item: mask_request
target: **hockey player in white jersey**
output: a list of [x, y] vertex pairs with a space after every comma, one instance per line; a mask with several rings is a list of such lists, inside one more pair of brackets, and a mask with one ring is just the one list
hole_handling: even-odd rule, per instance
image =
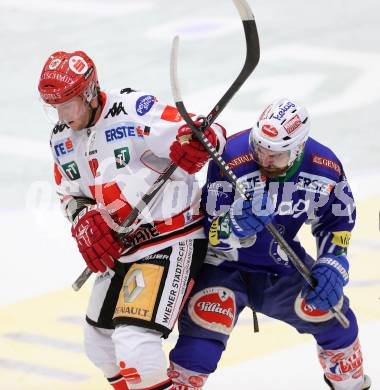
[[[191, 130], [185, 124], [175, 108], [162, 103], [153, 95], [126, 88], [108, 92], [100, 91], [95, 64], [82, 50], [71, 53], [57, 52], [52, 54], [43, 67], [38, 88], [47, 111], [58, 120], [51, 134], [51, 147], [55, 163], [55, 178], [58, 194], [65, 214], [72, 224], [71, 232], [88, 267], [94, 272], [99, 272], [94, 284], [86, 316], [85, 335], [85, 350], [92, 362], [101, 369], [112, 387], [117, 390], [136, 389], [170, 389], [172, 384], [166, 373], [167, 364], [160, 341], [168, 336], [191, 289], [194, 277], [203, 261], [207, 245], [203, 231], [203, 217], [198, 208], [200, 192], [193, 175], [207, 163], [208, 155], [202, 145], [191, 137]], [[114, 230], [125, 218], [171, 161], [179, 167], [164, 187], [160, 196], [153, 199], [146, 212], [135, 221], [138, 227], [122, 244], [116, 239]], [[225, 142], [225, 130], [219, 125], [215, 124], [205, 131], [205, 135], [215, 147], [222, 149]]]

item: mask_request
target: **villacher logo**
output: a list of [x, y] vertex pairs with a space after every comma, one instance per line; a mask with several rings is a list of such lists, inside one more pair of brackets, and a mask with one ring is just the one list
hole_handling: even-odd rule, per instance
[[121, 113], [125, 113], [123, 114], [128, 115], [125, 110], [123, 106], [122, 102], [118, 102], [120, 103], [114, 103], [112, 107], [108, 112], [104, 118], [107, 119], [109, 116], [110, 115], [113, 117], [120, 115]]

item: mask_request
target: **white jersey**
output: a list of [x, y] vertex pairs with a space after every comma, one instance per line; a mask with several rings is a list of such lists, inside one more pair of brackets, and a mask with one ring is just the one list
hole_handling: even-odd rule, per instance
[[[179, 127], [184, 123], [176, 108], [159, 102], [155, 96], [127, 88], [120, 91], [102, 92], [102, 109], [101, 116], [93, 127], [78, 131], [74, 131], [65, 124], [57, 125], [53, 130], [51, 138], [51, 146], [55, 162], [55, 176], [58, 194], [65, 212], [69, 201], [74, 197], [84, 197], [92, 199], [97, 203], [105, 205], [108, 211], [118, 223], [121, 223], [150, 187], [170, 163], [169, 154], [170, 146], [175, 139]], [[178, 168], [164, 186], [160, 193], [149, 205], [139, 220], [139, 228], [127, 238], [130, 244], [120, 261], [125, 262], [135, 261], [183, 239], [196, 238], [204, 238], [202, 216], [199, 210], [200, 189], [195, 177]], [[223, 129], [217, 125], [212, 126], [222, 141]]]

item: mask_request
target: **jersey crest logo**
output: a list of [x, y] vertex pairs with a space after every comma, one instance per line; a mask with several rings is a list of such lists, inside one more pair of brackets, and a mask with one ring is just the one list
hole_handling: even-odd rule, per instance
[[123, 147], [114, 150], [114, 154], [116, 163], [116, 168], [119, 169], [123, 168], [129, 163], [130, 159], [130, 155], [129, 148], [127, 147]]
[[73, 181], [78, 179], [81, 177], [79, 171], [77, 164], [76, 165], [75, 161], [72, 161], [65, 164], [62, 164], [62, 167], [69, 179]]
[[125, 113], [123, 114], [128, 115], [125, 110], [123, 106], [122, 102], [118, 102], [120, 103], [114, 103], [112, 107], [108, 112], [104, 118], [107, 119], [110, 115], [113, 117], [120, 115], [121, 113]]
[[[272, 258], [276, 264], [283, 266], [286, 268], [291, 268], [290, 264], [289, 259], [287, 255], [283, 250], [276, 240], [272, 239], [270, 243], [269, 254]], [[285, 228], [283, 225], [277, 224], [276, 223], [276, 227], [281, 235], [282, 236], [284, 236], [285, 232]]]

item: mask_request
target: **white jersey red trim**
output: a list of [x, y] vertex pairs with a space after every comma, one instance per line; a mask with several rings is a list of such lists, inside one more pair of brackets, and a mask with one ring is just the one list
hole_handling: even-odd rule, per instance
[[[93, 127], [79, 131], [74, 131], [65, 124], [59, 124], [53, 130], [51, 138], [51, 147], [55, 163], [54, 170], [58, 194], [65, 213], [69, 201], [74, 197], [86, 197], [104, 205], [117, 222], [121, 223], [158, 177], [170, 163], [169, 154], [170, 145], [175, 139], [178, 129], [184, 122], [174, 107], [162, 103], [153, 95], [128, 89], [119, 91], [102, 92], [103, 107], [100, 118]], [[184, 239], [195, 238], [204, 238], [201, 215], [198, 209], [201, 189], [193, 176], [178, 168], [165, 185], [160, 195], [155, 198], [143, 213], [143, 217], [139, 221], [139, 229], [131, 235], [131, 248], [127, 249], [120, 261], [131, 262], [155, 252], [158, 247], [167, 246]], [[221, 147], [224, 147], [225, 132], [221, 126], [214, 123], [213, 127], [220, 139]]]

